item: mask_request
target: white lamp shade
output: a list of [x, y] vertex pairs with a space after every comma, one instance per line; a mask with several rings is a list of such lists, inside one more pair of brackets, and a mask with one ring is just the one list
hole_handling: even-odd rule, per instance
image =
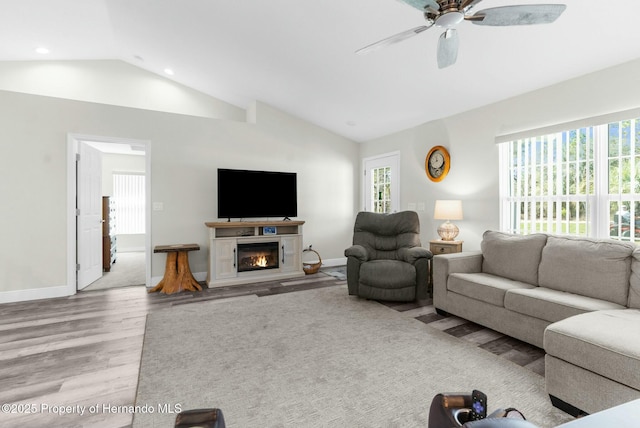
[[461, 200], [436, 200], [434, 214], [434, 219], [439, 220], [462, 220], [463, 218], [462, 205]]

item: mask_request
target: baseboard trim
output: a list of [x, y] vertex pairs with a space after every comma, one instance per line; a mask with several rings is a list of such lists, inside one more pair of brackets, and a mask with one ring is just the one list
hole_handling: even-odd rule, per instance
[[344, 258], [324, 259], [322, 259], [322, 266], [320, 267], [330, 267], [341, 266], [345, 266], [347, 262], [347, 258], [345, 256]]
[[0, 292], [0, 304], [37, 300], [70, 296], [74, 294], [69, 292], [69, 286], [55, 286], [53, 287], [47, 287], [31, 289], [7, 291]]

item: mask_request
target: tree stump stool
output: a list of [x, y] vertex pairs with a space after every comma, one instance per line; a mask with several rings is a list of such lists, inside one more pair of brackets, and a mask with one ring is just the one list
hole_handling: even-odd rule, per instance
[[170, 245], [156, 246], [153, 253], [167, 253], [166, 266], [163, 279], [153, 288], [148, 293], [159, 291], [166, 294], [170, 294], [182, 291], [201, 291], [202, 287], [193, 276], [189, 266], [188, 255], [188, 251], [195, 251], [200, 249], [199, 245], [195, 244], [181, 244], [177, 245]]

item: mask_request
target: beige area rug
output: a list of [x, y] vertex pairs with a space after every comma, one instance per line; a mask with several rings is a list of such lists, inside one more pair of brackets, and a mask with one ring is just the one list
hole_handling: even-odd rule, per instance
[[440, 392], [470, 391], [475, 388], [487, 393], [489, 412], [499, 408], [514, 407], [522, 411], [529, 420], [541, 427], [551, 427], [570, 420], [570, 416], [552, 407], [545, 392], [543, 377], [380, 304], [347, 295], [346, 285], [263, 297], [252, 296], [187, 305], [154, 312], [148, 315], [136, 404], [139, 410], [134, 417], [134, 427], [172, 426], [176, 416], [168, 411], [215, 407], [223, 410], [228, 427], [427, 427], [429, 405], [434, 395]]
[[136, 285], [145, 285], [145, 251], [140, 252], [127, 252], [117, 253], [116, 258], [116, 263], [111, 266], [110, 272], [103, 272], [103, 276], [99, 279], [83, 289], [83, 291], [89, 291], [112, 288]]

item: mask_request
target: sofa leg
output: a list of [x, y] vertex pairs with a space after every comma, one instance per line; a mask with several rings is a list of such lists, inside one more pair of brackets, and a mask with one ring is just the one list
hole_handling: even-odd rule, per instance
[[438, 308], [435, 308], [437, 314], [445, 317], [450, 315], [449, 313], [445, 311]]
[[575, 417], [581, 417], [589, 414], [576, 407], [550, 394], [549, 395], [550, 399], [553, 406]]

